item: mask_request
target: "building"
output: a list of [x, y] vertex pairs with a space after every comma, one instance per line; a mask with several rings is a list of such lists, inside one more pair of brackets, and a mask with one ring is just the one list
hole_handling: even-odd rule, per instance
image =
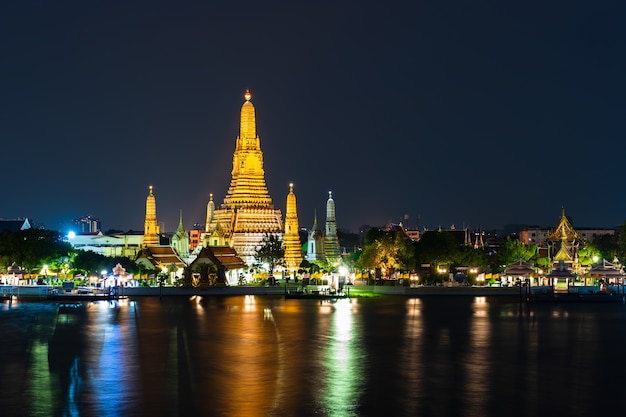
[[180, 213], [180, 218], [178, 227], [171, 240], [171, 245], [178, 255], [184, 260], [189, 260], [189, 242], [190, 240], [189, 235], [184, 228], [182, 218], [182, 209]]
[[[543, 228], [538, 226], [527, 226], [522, 229], [519, 234], [519, 239], [526, 244], [543, 245], [548, 239], [549, 234], [554, 230], [552, 228], [548, 227]], [[578, 228], [577, 226], [576, 231], [582, 241], [592, 241], [596, 238], [602, 236], [615, 234], [615, 228], [600, 228], [586, 227]], [[564, 215], [564, 209], [562, 209], [562, 218]]]
[[299, 226], [297, 212], [296, 196], [293, 191], [293, 184], [290, 184], [290, 189], [288, 194], [286, 203], [285, 226], [284, 237], [283, 242], [285, 250], [284, 260], [286, 269], [290, 272], [294, 272], [298, 270], [303, 259], [302, 249], [299, 234]]
[[255, 254], [260, 243], [266, 234], [276, 234], [282, 239], [283, 232], [281, 211], [273, 206], [266, 184], [260, 140], [256, 133], [256, 120], [255, 109], [251, 101], [251, 93], [247, 89], [244, 96], [245, 100], [240, 111], [240, 133], [236, 140], [232, 166], [230, 186], [224, 201], [219, 208], [215, 208], [212, 202], [212, 196], [207, 206], [206, 237], [203, 246], [219, 246], [226, 245], [234, 248], [239, 255], [249, 266], [255, 262]]
[[334, 265], [340, 262], [342, 258], [337, 232], [335, 204], [331, 191], [329, 191], [329, 195], [327, 201], [327, 205], [324, 242], [324, 255], [327, 261], [330, 265]]
[[228, 286], [238, 284], [243, 277], [246, 271], [246, 264], [237, 254], [233, 248], [226, 246], [215, 247], [215, 246], [202, 248], [194, 259], [185, 270], [183, 282], [183, 286], [190, 287]]
[[324, 235], [322, 231], [319, 227], [317, 221], [317, 216], [315, 211], [313, 226], [309, 229], [307, 239], [306, 260], [312, 262], [318, 260], [325, 260], [324, 253]]
[[326, 207], [326, 220], [324, 233], [320, 230], [317, 224], [317, 216], [315, 215], [313, 227], [309, 230], [308, 237], [306, 255], [307, 261], [315, 261], [322, 260], [327, 262], [331, 265], [335, 265], [341, 262], [342, 256], [337, 233], [336, 215], [335, 204], [332, 194], [333, 193], [329, 191]]
[[101, 221], [98, 219], [94, 219], [89, 215], [82, 218], [73, 220], [73, 224], [81, 231], [78, 233], [98, 233], [101, 229]]
[[21, 219], [0, 219], [0, 232], [6, 231], [15, 232], [22, 230], [30, 229], [31, 227], [29, 220], [27, 218]]
[[86, 251], [92, 251], [103, 256], [114, 257], [122, 256], [130, 259], [134, 259], [141, 249], [144, 236], [142, 232], [132, 232], [107, 235], [103, 235], [102, 232], [77, 234], [69, 233], [67, 240], [75, 249]]
[[166, 275], [167, 284], [174, 284], [177, 279], [182, 278], [184, 270], [187, 264], [170, 245], [152, 245], [143, 247], [134, 260], [137, 265], [144, 270], [157, 270]]
[[149, 194], [146, 200], [146, 210], [144, 226], [144, 233], [143, 246], [154, 246], [159, 245], [159, 240], [160, 228], [157, 223], [156, 210], [156, 202], [155, 197], [153, 193], [153, 187], [149, 185]]

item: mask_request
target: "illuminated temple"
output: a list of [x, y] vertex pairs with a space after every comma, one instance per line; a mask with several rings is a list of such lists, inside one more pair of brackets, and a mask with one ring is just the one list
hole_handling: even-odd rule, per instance
[[285, 266], [288, 271], [296, 271], [298, 270], [303, 259], [301, 244], [299, 234], [299, 225], [297, 213], [296, 197], [293, 191], [293, 184], [290, 184], [290, 190], [287, 196], [285, 220], [285, 231], [283, 240], [285, 252], [284, 261], [285, 259]]
[[153, 188], [151, 185], [149, 188], [149, 194], [146, 199], [146, 210], [144, 226], [144, 231], [143, 246], [155, 246], [159, 244], [159, 240], [160, 228], [157, 223], [156, 210], [156, 201], [153, 192]]
[[227, 194], [219, 208], [215, 208], [212, 200], [212, 196], [207, 208], [206, 233], [204, 241], [206, 246], [215, 246], [228, 245], [235, 249], [237, 253], [249, 266], [253, 264], [257, 248], [265, 235], [269, 233], [279, 235], [282, 239], [282, 217], [280, 209], [274, 208], [265, 181], [263, 163], [263, 154], [260, 147], [260, 140], [256, 133], [255, 109], [251, 101], [250, 91], [246, 90], [240, 116], [240, 133], [236, 140], [230, 184]]

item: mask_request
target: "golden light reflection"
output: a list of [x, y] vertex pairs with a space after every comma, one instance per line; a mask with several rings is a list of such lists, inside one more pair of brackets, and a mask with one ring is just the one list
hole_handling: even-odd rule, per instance
[[488, 306], [487, 302], [486, 297], [475, 297], [473, 307], [474, 313], [472, 314], [476, 317], [487, 318], [488, 316]]
[[246, 295], [244, 301], [244, 311], [248, 312], [252, 312], [256, 310], [256, 301], [255, 296], [251, 295]]
[[486, 408], [489, 395], [489, 376], [491, 372], [489, 359], [490, 351], [491, 327], [489, 319], [489, 305], [485, 297], [475, 297], [472, 307], [473, 313], [471, 320], [470, 335], [470, 351], [463, 361], [465, 365], [466, 382], [463, 388], [470, 394], [466, 396], [467, 402], [464, 408], [468, 415], [487, 415]]
[[402, 364], [402, 373], [405, 380], [408, 392], [406, 403], [404, 405], [407, 415], [418, 415], [419, 402], [413, 399], [419, 398], [419, 394], [424, 388], [425, 381], [424, 381], [422, 365], [424, 360], [423, 357], [423, 335], [424, 329], [422, 309], [423, 307], [423, 301], [419, 298], [408, 298], [406, 304], [406, 317], [404, 329], [405, 342], [399, 352], [399, 360]]
[[203, 297], [201, 296], [194, 296], [189, 300], [194, 304], [191, 304], [195, 307], [195, 311], [198, 315], [201, 320], [204, 316], [204, 313], [205, 307], [203, 303]]
[[411, 298], [407, 300], [407, 315], [410, 316], [420, 316], [421, 314], [422, 303], [421, 299], [417, 298]]

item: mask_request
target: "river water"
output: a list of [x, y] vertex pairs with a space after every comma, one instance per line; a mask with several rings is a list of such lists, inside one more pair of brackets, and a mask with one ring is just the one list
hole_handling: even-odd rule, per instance
[[58, 303], [0, 303], [0, 416], [11, 416], [379, 416], [597, 416], [623, 414], [626, 404], [626, 306], [622, 304], [519, 304], [516, 297], [386, 297], [329, 301], [290, 300], [269, 296], [238, 296], [230, 297], [148, 297], [115, 301], [100, 301], [59, 308]]

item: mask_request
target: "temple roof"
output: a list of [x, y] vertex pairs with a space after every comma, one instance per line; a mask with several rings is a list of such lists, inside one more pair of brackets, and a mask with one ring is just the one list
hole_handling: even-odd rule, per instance
[[621, 267], [615, 264], [609, 262], [603, 259], [601, 263], [594, 265], [588, 273], [592, 276], [615, 277], [620, 277], [620, 278], [625, 276], [621, 271]]
[[562, 261], [546, 276], [554, 278], [570, 278], [575, 277], [575, 275], [571, 269]]
[[31, 228], [31, 226], [28, 219], [14, 219], [8, 220], [0, 219], [0, 231], [9, 230], [7, 231], [15, 232]]
[[142, 259], [147, 259], [150, 263], [156, 267], [160, 267], [162, 265], [169, 265], [173, 264], [181, 268], [186, 266], [185, 262], [181, 259], [171, 246], [167, 245], [161, 245], [159, 246], [151, 246], [143, 248], [136, 256], [135, 261]]
[[204, 246], [190, 266], [205, 259], [207, 259], [217, 266], [222, 266], [227, 270], [246, 268], [246, 263], [238, 256], [236, 251], [232, 248], [227, 246], [210, 246], [205, 248]]
[[563, 244], [561, 244], [561, 246], [557, 253], [555, 255], [553, 259], [555, 261], [571, 261], [573, 258], [571, 251]]
[[564, 208], [562, 208], [562, 214], [556, 229], [548, 233], [548, 240], [556, 241], [561, 240], [566, 240], [571, 241], [580, 239], [580, 235], [576, 232], [566, 216]]
[[504, 273], [505, 275], [510, 276], [527, 276], [535, 272], [535, 270], [530, 263], [527, 262], [521, 259], [514, 263], [509, 264], [507, 268]]

